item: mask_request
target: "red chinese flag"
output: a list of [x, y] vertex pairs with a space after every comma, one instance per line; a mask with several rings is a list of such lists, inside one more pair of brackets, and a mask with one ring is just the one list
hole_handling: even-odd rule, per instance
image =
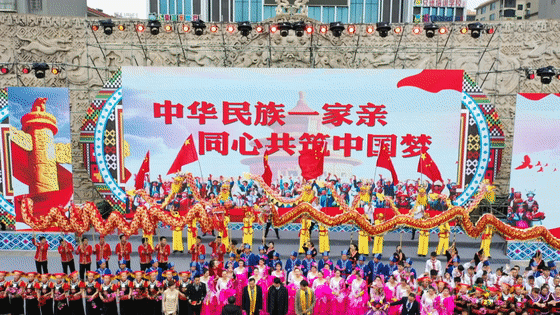
[[269, 186], [271, 185], [272, 179], [272, 171], [268, 161], [269, 157], [269, 152], [270, 151], [266, 150], [263, 157], [264, 168], [264, 172], [262, 176], [264, 182]]
[[313, 149], [304, 151], [304, 153], [299, 155], [299, 164], [302, 173], [302, 177], [306, 180], [314, 179], [318, 177], [323, 174], [324, 158], [326, 151], [326, 146], [320, 149], [314, 148]]
[[144, 185], [144, 183], [145, 175], [150, 172], [149, 153], [149, 151], [148, 151], [135, 178], [135, 189], [142, 189]]
[[443, 183], [443, 180], [439, 170], [436, 164], [429, 154], [424, 150], [423, 150], [420, 157], [417, 171], [422, 174], [426, 175], [432, 182], [439, 180]]
[[198, 160], [198, 156], [196, 151], [194, 142], [193, 138], [191, 134], [184, 143], [168, 172], [167, 175], [178, 172], [180, 171], [182, 166], [189, 164]]
[[382, 168], [386, 169], [390, 171], [392, 175], [393, 184], [395, 184], [395, 185], [399, 183], [397, 174], [392, 162], [389, 151], [389, 148], [387, 144], [382, 144], [377, 161], [376, 166]]

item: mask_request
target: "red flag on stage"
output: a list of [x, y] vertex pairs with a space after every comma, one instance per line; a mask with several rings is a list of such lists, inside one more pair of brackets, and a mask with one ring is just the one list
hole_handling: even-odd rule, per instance
[[135, 186], [134, 184], [135, 189], [142, 189], [144, 185], [144, 183], [145, 175], [150, 172], [150, 166], [149, 159], [150, 161], [149, 155], [149, 151], [148, 151], [144, 159], [136, 176], [135, 181]]
[[379, 167], [384, 168], [390, 171], [391, 173], [393, 182], [395, 185], [399, 183], [397, 174], [392, 162], [389, 151], [389, 148], [387, 144], [382, 144], [381, 147], [377, 161], [376, 166]]
[[433, 182], [440, 180], [443, 184], [443, 180], [439, 170], [436, 164], [428, 153], [423, 149], [420, 157], [417, 171], [425, 175]]
[[313, 148], [309, 150], [304, 151], [299, 157], [299, 165], [302, 172], [302, 177], [307, 180], [314, 179], [318, 177], [323, 174], [324, 158], [326, 154], [326, 143], [325, 146], [321, 148]]
[[269, 152], [270, 151], [266, 150], [263, 157], [264, 168], [264, 172], [262, 176], [264, 182], [269, 186], [271, 185], [272, 179], [272, 171], [268, 161], [269, 157]]
[[167, 175], [178, 172], [180, 171], [182, 166], [189, 164], [198, 160], [198, 156], [196, 151], [194, 142], [192, 134], [191, 134], [184, 143], [169, 170]]

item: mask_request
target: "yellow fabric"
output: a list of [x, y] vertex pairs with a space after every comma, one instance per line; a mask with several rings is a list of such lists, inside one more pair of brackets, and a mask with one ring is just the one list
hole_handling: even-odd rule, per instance
[[[183, 231], [181, 227], [175, 227], [173, 231], [173, 251], [184, 251], [183, 242]], [[178, 212], [172, 215], [172, 216], [176, 218], [180, 218], [180, 216]]]
[[418, 205], [426, 206], [427, 204], [427, 196], [426, 194], [420, 195], [420, 194], [417, 196], [416, 203]]
[[244, 225], [243, 230], [243, 242], [252, 246], [253, 240], [253, 232], [254, 232], [252, 227], [254, 220], [254, 216], [249, 216], [251, 217], [245, 217], [243, 220]]
[[359, 253], [365, 255], [369, 255], [369, 235], [365, 232], [362, 230], [359, 231], [358, 245], [358, 249]]
[[329, 233], [328, 228], [328, 227], [322, 224], [319, 224], [319, 251], [322, 253], [329, 251], [330, 251]]
[[305, 252], [303, 248], [307, 243], [310, 239], [310, 235], [309, 230], [311, 222], [311, 221], [306, 219], [302, 219], [301, 222], [301, 228], [299, 236], [300, 238], [300, 244], [299, 253], [303, 253]]
[[195, 219], [193, 219], [190, 224], [187, 225], [187, 237], [188, 247], [190, 250], [195, 243], [196, 243], [197, 235], [197, 226], [196, 228], [197, 220]]
[[482, 240], [480, 249], [483, 249], [484, 253], [485, 256], [490, 257], [491, 257], [490, 252], [490, 247], [492, 240], [493, 230], [491, 226], [487, 226], [484, 231], [482, 235]]
[[436, 252], [438, 255], [443, 254], [446, 252], [449, 247], [450, 226], [447, 222], [439, 226], [439, 231], [438, 235], [439, 241], [438, 246]]
[[253, 315], [255, 311], [256, 305], [256, 287], [255, 285], [252, 289], [249, 287], [248, 286], [248, 291], [250, 303], [250, 314], [247, 315]]
[[[311, 293], [309, 287], [304, 288], [306, 289], [301, 289], [300, 292], [300, 304], [303, 312], [310, 308], [311, 304]], [[306, 296], [310, 298], [308, 300], [306, 297]]]
[[430, 234], [429, 230], [424, 230], [420, 231], [418, 251], [418, 255], [427, 255], [428, 253], [429, 242], [430, 238]]
[[219, 234], [222, 238], [222, 243], [226, 245], [226, 248], [228, 248], [230, 244], [230, 234], [229, 227], [230, 219], [228, 215], [225, 215], [223, 219], [225, 226], [227, 230], [227, 237], [226, 235], [225, 237], [223, 232], [220, 232]]
[[152, 234], [145, 234], [143, 231], [143, 238], [147, 238], [148, 240], [148, 244], [150, 244], [150, 246], [154, 247], [153, 236]]
[[[384, 237], [383, 235], [379, 235], [374, 237], [374, 244], [372, 250], [372, 254], [382, 254], [383, 250]], [[374, 222], [375, 225], [379, 225], [383, 222], [379, 219], [376, 219]]]
[[304, 187], [303, 193], [301, 199], [302, 202], [312, 203], [312, 202], [315, 197], [315, 193], [312, 189], [310, 185], [306, 184]]

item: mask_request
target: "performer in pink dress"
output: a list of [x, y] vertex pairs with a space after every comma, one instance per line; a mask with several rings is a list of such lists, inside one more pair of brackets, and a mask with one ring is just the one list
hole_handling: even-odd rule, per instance
[[258, 265], [254, 268], [259, 270], [261, 275], [263, 275], [268, 274], [268, 270], [269, 268], [266, 264], [265, 260], [262, 258], [260, 258], [258, 264]]
[[238, 267], [234, 269], [234, 274], [236, 278], [235, 286], [236, 292], [236, 305], [241, 306], [242, 304], [242, 291], [244, 287], [248, 285], [248, 271], [246, 267], [245, 266], [245, 261], [243, 260], [239, 260], [238, 264], [240, 265]]
[[329, 279], [333, 277], [334, 277], [334, 273], [332, 267], [332, 262], [328, 261], [323, 267], [321, 271], [322, 271], [325, 279]]
[[[385, 285], [384, 288], [385, 298], [387, 302], [395, 302], [398, 300], [397, 297], [397, 289], [399, 285], [398, 284], [394, 276], [390, 276], [388, 281]], [[395, 315], [400, 314], [400, 307], [398, 306], [391, 306], [388, 311], [388, 315]], [[401, 281], [406, 281], [403, 277]], [[370, 301], [372, 300], [370, 297]]]
[[367, 291], [367, 281], [363, 279], [363, 273], [361, 270], [356, 273], [355, 278], [350, 285], [350, 292], [348, 296], [348, 306], [347, 310], [349, 315], [362, 315], [366, 312], [367, 308], [367, 304], [369, 299], [369, 295]]
[[337, 269], [334, 272], [334, 276], [330, 279], [329, 283], [331, 291], [333, 295], [332, 305], [331, 303], [332, 314], [344, 314], [346, 307], [347, 300], [346, 297], [347, 296], [346, 289], [345, 279], [341, 277], [341, 270]]
[[435, 307], [434, 308], [434, 303], [437, 296], [435, 288], [429, 285], [428, 292], [422, 295], [421, 302], [421, 315], [439, 315]]
[[291, 282], [287, 287], [288, 293], [289, 308], [288, 306], [288, 315], [296, 315], [295, 310], [295, 298], [297, 290], [300, 288], [300, 282], [306, 278], [302, 275], [301, 268], [297, 267], [292, 271], [292, 275]]
[[386, 309], [387, 310], [389, 306], [384, 292], [384, 288], [381, 286], [373, 286], [373, 291], [369, 300], [368, 305], [369, 309], [365, 315], [387, 315]]
[[315, 262], [313, 262], [311, 266], [310, 270], [307, 275], [307, 280], [309, 284], [310, 287], [313, 287], [313, 283], [316, 278], [318, 277], [318, 273], [317, 266]]
[[284, 279], [286, 279], [284, 270], [282, 270], [282, 265], [279, 261], [275, 266], [275, 270], [271, 272], [271, 276], [269, 278], [268, 286], [274, 285], [273, 284], [275, 278], [279, 278], [281, 281], [281, 282], [285, 284], [286, 280]]
[[219, 309], [218, 306], [218, 297], [216, 293], [215, 281], [214, 278], [209, 275], [209, 270], [205, 268], [204, 272], [204, 276], [200, 277], [200, 281], [206, 285], [207, 290], [207, 294], [202, 304], [201, 313], [203, 315], [212, 315], [217, 313]]
[[228, 303], [227, 301], [230, 296], [234, 296], [236, 292], [234, 288], [233, 287], [233, 281], [227, 277], [227, 271], [223, 271], [222, 273], [222, 277], [221, 277], [216, 280], [216, 293], [218, 297], [219, 305], [219, 309], [220, 309]]
[[455, 306], [454, 297], [451, 296], [449, 287], [445, 287], [443, 290], [442, 294], [437, 296], [435, 300], [435, 307], [439, 314], [440, 315], [453, 315], [454, 313]]
[[313, 283], [313, 290], [315, 294], [316, 302], [314, 309], [313, 314], [318, 315], [327, 315], [332, 314], [331, 309], [331, 303], [333, 296], [328, 280], [324, 278], [324, 274], [321, 271], [317, 273], [317, 277]]
[[260, 279], [255, 283], [261, 287], [263, 296], [262, 299], [262, 305], [263, 305], [262, 309], [260, 313], [261, 314], [267, 315], [268, 313], [266, 312], [267, 308], [267, 304], [268, 291], [269, 285], [268, 285], [270, 276], [269, 277], [267, 270], [269, 269], [263, 269], [263, 271], [259, 271], [258, 267], [255, 271], [256, 272], [260, 272]]

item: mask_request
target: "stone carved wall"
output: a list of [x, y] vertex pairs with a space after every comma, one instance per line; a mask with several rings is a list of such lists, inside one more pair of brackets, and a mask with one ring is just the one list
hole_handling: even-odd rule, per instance
[[[459, 25], [446, 25], [451, 30], [450, 35], [437, 36], [431, 39], [423, 35], [412, 35], [411, 25], [405, 25], [402, 37], [391, 32], [388, 37], [382, 38], [377, 34], [366, 34], [366, 25], [359, 25], [356, 35], [343, 34], [339, 39], [328, 33], [324, 35], [317, 33], [296, 37], [292, 32], [285, 38], [275, 34], [253, 32], [247, 37], [227, 33], [223, 24], [217, 33], [210, 33], [207, 28], [202, 36], [174, 31], [153, 36], [148, 32], [136, 33], [133, 21], [126, 21], [126, 31], [115, 30], [110, 37], [99, 31], [94, 35], [90, 28], [90, 21], [84, 19], [2, 14], [0, 20], [0, 63], [20, 63], [43, 62], [63, 64], [63, 72], [56, 77], [50, 74], [44, 79], [37, 79], [32, 75], [23, 76], [19, 70], [0, 76], [0, 86], [35, 86], [66, 87], [70, 89], [75, 197], [76, 202], [99, 201], [99, 197], [94, 189], [82, 164], [82, 156], [78, 141], [82, 119], [89, 104], [105, 81], [121, 66], [218, 67], [258, 67], [332, 68], [425, 69], [464, 69], [479, 83], [492, 102], [496, 104], [506, 132], [506, 146], [502, 168], [496, 183], [503, 194], [508, 189], [514, 122], [516, 92], [560, 93], [560, 80], [554, 80], [552, 84], [543, 86], [539, 80], [525, 80], [523, 72], [515, 70], [523, 67], [536, 68], [550, 65], [560, 68], [560, 21], [550, 20], [499, 22], [495, 35], [483, 34], [478, 40], [459, 33]], [[315, 24], [315, 31], [320, 26], [306, 17], [280, 15], [266, 23], [288, 20], [301, 20]], [[333, 81], [324, 84], [352, 84]]]

